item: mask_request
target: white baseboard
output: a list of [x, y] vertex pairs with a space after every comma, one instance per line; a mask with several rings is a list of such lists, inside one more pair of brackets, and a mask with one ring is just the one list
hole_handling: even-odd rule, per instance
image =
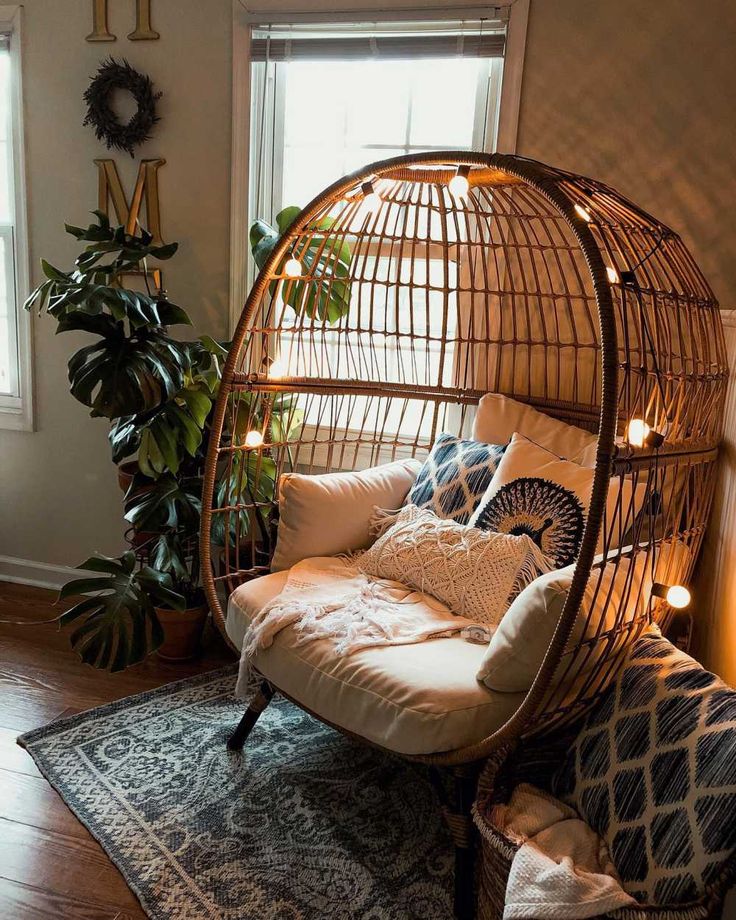
[[85, 571], [76, 568], [51, 564], [9, 556], [0, 555], [0, 581], [23, 584], [36, 587], [58, 590], [68, 582], [76, 578], [84, 577]]

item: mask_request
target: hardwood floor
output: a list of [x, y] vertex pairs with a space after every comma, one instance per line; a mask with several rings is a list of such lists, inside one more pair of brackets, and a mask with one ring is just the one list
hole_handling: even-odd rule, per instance
[[145, 916], [137, 900], [103, 850], [38, 771], [31, 757], [15, 743], [17, 735], [64, 715], [70, 715], [175, 680], [219, 667], [233, 660], [233, 656], [212, 629], [206, 637], [204, 654], [199, 660], [184, 664], [165, 663], [154, 656], [140, 665], [116, 675], [97, 671], [81, 663], [55, 625], [38, 625], [64, 609], [53, 605], [56, 592], [0, 582], [0, 620], [19, 620], [22, 625], [0, 624], [0, 919], [5, 920], [47, 920], [54, 917], [69, 920], [144, 920]]

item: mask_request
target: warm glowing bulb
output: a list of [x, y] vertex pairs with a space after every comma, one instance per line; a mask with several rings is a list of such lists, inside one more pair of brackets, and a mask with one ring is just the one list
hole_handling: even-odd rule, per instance
[[284, 265], [284, 273], [287, 277], [294, 278], [299, 277], [302, 272], [302, 267], [301, 262], [297, 259], [291, 256]]
[[587, 208], [580, 204], [576, 204], [574, 209], [578, 216], [587, 222], [591, 222], [591, 216], [590, 212]]
[[245, 446], [252, 448], [256, 448], [262, 445], [264, 440], [261, 432], [256, 430], [250, 430], [245, 437]]
[[632, 419], [629, 424], [627, 434], [627, 440], [632, 446], [639, 447], [643, 447], [650, 432], [650, 427], [641, 419]]
[[666, 593], [665, 598], [669, 605], [676, 609], [684, 609], [691, 603], [691, 593], [685, 586], [679, 585], [674, 585], [669, 587]]
[[619, 276], [616, 270], [612, 266], [607, 266], [606, 269], [608, 280], [611, 284], [615, 284], [619, 282]]
[[466, 175], [458, 174], [451, 178], [448, 184], [448, 188], [453, 197], [460, 199], [465, 198], [469, 191], [469, 181]]

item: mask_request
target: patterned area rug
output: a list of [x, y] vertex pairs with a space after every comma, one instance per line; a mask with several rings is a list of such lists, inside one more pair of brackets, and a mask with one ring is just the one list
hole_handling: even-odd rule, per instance
[[306, 715], [287, 701], [276, 698], [259, 720], [242, 755], [227, 753], [224, 742], [244, 710], [234, 698], [235, 668], [228, 668], [144, 693], [29, 732], [19, 739], [67, 804], [100, 842], [139, 898], [148, 915], [156, 920], [377, 920], [451, 920], [452, 850], [432, 789], [421, 770], [353, 742]]

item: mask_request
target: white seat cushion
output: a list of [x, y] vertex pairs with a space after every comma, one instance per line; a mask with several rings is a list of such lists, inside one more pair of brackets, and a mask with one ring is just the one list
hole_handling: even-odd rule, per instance
[[[456, 749], [477, 742], [504, 724], [518, 707], [526, 694], [493, 692], [475, 679], [487, 647], [457, 637], [436, 639], [416, 644], [369, 648], [344, 656], [335, 656], [332, 641], [324, 639], [297, 646], [294, 628], [290, 627], [279, 632], [272, 646], [257, 653], [253, 662], [260, 673], [289, 696], [324, 719], [400, 754], [424, 754]], [[230, 596], [225, 629], [232, 642], [239, 648], [251, 617], [284, 588], [289, 572], [278, 572], [245, 583]]]

